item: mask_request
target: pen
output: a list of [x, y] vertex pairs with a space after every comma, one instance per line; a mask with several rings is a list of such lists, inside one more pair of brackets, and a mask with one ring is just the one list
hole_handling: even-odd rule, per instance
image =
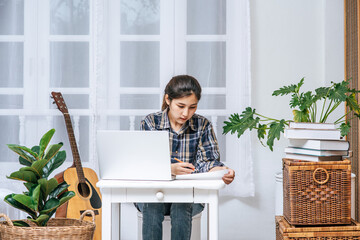
[[[173, 158], [180, 163], [184, 163], [184, 162], [178, 159], [179, 158]], [[196, 169], [192, 168], [190, 169], [194, 170]]]

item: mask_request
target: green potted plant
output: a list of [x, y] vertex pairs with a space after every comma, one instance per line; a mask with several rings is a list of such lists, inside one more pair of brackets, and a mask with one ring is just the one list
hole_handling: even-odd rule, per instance
[[[58, 183], [55, 178], [48, 179], [49, 175], [65, 161], [66, 157], [66, 151], [59, 151], [63, 145], [63, 143], [54, 144], [49, 146], [50, 141], [56, 130], [52, 129], [43, 135], [38, 146], [35, 146], [30, 149], [26, 147], [15, 144], [8, 144], [7, 146], [13, 151], [19, 155], [19, 163], [24, 166], [17, 171], [10, 174], [7, 178], [22, 181], [27, 190], [21, 194], [10, 194], [5, 197], [4, 201], [12, 206], [25, 212], [29, 215], [28, 220], [34, 223], [38, 226], [46, 226], [49, 220], [56, 211], [56, 209], [76, 195], [73, 191], [67, 191], [68, 185], [66, 182]], [[30, 225], [25, 221], [18, 220], [20, 221], [13, 221], [14, 226], [20, 226], [27, 227]]]
[[293, 120], [278, 119], [267, 117], [257, 113], [255, 109], [248, 107], [239, 115], [238, 113], [231, 114], [228, 121], [224, 121], [223, 133], [226, 134], [230, 132], [232, 134], [237, 133], [238, 139], [247, 130], [257, 130], [257, 137], [264, 146], [266, 145], [261, 141], [267, 138], [266, 144], [273, 152], [274, 139], [279, 140], [281, 135], [290, 122], [303, 122], [326, 123], [330, 114], [342, 103], [346, 103], [347, 108], [347, 112], [333, 122], [338, 126], [342, 136], [346, 136], [351, 128], [349, 121], [350, 119], [345, 117], [350, 113], [354, 113], [354, 116], [360, 118], [360, 107], [357, 101], [357, 95], [359, 91], [348, 87], [349, 83], [345, 80], [339, 83], [333, 83], [328, 87], [319, 87], [314, 91], [300, 92], [300, 88], [304, 83], [304, 78], [302, 78], [299, 83], [286, 86], [274, 91], [272, 95], [277, 96], [291, 95], [289, 106], [292, 111], [294, 116]]

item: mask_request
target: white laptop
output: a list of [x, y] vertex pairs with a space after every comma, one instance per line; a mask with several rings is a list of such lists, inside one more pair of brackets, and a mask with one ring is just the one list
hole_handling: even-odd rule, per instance
[[97, 130], [97, 147], [100, 172], [100, 178], [103, 179], [130, 180], [172, 180], [169, 144], [169, 133], [166, 131], [131, 131], [109, 130]]

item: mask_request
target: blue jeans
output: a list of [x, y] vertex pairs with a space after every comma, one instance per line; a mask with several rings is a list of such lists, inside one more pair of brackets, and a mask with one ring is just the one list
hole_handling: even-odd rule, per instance
[[186, 203], [136, 203], [135, 205], [139, 211], [141, 211], [143, 215], [143, 221], [142, 232], [143, 240], [162, 240], [162, 223], [165, 215], [170, 215], [171, 223], [171, 240], [190, 240], [191, 235], [192, 221], [192, 217], [200, 213], [204, 208], [204, 206], [200, 204]]

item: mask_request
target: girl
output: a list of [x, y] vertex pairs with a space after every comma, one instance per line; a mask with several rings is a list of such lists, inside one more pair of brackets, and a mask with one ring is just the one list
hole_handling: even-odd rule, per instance
[[[226, 184], [230, 184], [233, 180], [235, 176], [235, 172], [227, 167], [221, 162], [217, 140], [212, 125], [205, 117], [195, 114], [201, 95], [201, 86], [195, 78], [187, 75], [180, 75], [172, 78], [166, 87], [162, 107], [162, 111], [148, 115], [141, 123], [141, 130], [152, 131], [169, 131], [169, 136], [171, 155], [171, 171], [173, 175], [190, 174], [192, 173], [214, 171], [224, 169], [228, 169], [228, 173], [224, 175], [222, 179]], [[139, 203], [135, 205], [143, 214], [143, 227], [142, 231], [144, 240], [162, 240], [162, 224], [165, 215], [170, 215], [171, 221], [171, 240], [190, 240], [191, 232], [192, 217], [202, 211], [204, 207], [200, 204], [186, 203]]]

